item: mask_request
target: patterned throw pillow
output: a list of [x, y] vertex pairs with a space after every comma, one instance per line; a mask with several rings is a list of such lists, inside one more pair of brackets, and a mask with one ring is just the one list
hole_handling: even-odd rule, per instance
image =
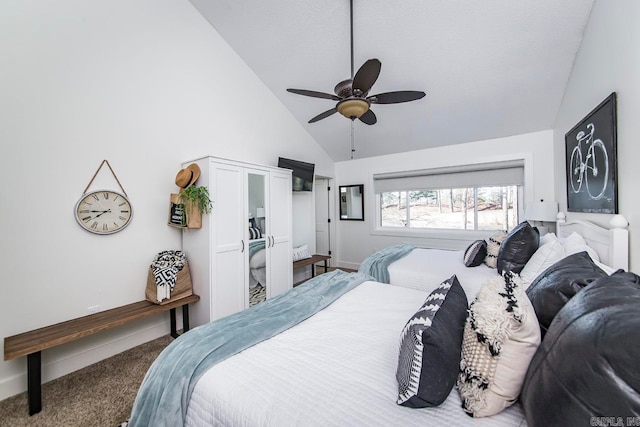
[[540, 331], [534, 309], [522, 288], [522, 281], [516, 273], [506, 272], [504, 276], [488, 281], [480, 291], [470, 306], [463, 337], [460, 371], [457, 382], [457, 387], [463, 403], [463, 410], [475, 417], [491, 416], [498, 413], [514, 403], [518, 398], [529, 364], [541, 341]]
[[481, 265], [484, 261], [486, 257], [487, 253], [487, 244], [485, 240], [476, 240], [466, 249], [464, 255], [463, 259], [465, 267], [473, 267]]
[[419, 408], [437, 406], [445, 400], [454, 386], [459, 369], [462, 335], [466, 318], [468, 304], [465, 293], [455, 274], [432, 291], [420, 308], [407, 323], [402, 332], [396, 378], [398, 382], [398, 404], [406, 407]]
[[257, 228], [250, 227], [249, 230], [249, 239], [253, 240], [254, 239], [258, 239], [262, 237], [261, 232], [261, 230]]
[[500, 245], [507, 235], [507, 231], [499, 231], [490, 237], [488, 241], [487, 248], [487, 254], [485, 258], [484, 262], [488, 267], [493, 268], [497, 268], [497, 261], [500, 249]]

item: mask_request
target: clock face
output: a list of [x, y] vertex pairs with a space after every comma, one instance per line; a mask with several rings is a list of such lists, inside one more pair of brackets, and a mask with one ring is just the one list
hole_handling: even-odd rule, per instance
[[108, 190], [100, 190], [85, 194], [77, 203], [75, 209], [75, 216], [80, 226], [90, 232], [98, 234], [111, 234], [122, 230], [130, 223], [132, 216], [132, 208], [127, 198], [123, 194]]

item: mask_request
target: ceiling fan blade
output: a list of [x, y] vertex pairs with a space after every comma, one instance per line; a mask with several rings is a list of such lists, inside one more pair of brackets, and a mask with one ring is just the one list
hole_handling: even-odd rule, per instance
[[376, 116], [371, 109], [368, 109], [360, 118], [359, 116], [359, 120], [368, 125], [372, 125], [376, 123], [377, 122], [377, 118]]
[[423, 98], [426, 94], [420, 91], [396, 91], [394, 92], [390, 92], [373, 95], [366, 98], [369, 102], [377, 104], [389, 104], [409, 102]]
[[287, 89], [288, 92], [300, 95], [318, 98], [328, 99], [336, 101], [340, 101], [342, 99], [335, 95], [326, 93], [308, 90], [298, 89], [291, 89]]
[[[356, 73], [353, 79], [352, 88], [355, 96], [364, 96], [371, 88], [379, 76], [381, 68], [381, 63], [378, 59], [370, 59], [364, 63]], [[356, 89], [361, 91], [361, 94], [355, 94]]]
[[312, 118], [308, 123], [313, 123], [323, 119], [330, 116], [334, 114], [338, 111], [336, 107], [333, 108], [322, 113]]

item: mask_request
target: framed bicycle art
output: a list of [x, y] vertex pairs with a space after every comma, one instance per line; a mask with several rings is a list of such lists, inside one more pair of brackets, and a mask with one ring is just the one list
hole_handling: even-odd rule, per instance
[[613, 92], [571, 130], [565, 136], [567, 192], [568, 212], [604, 213], [611, 214], [618, 213], [617, 197], [616, 120], [616, 93]]

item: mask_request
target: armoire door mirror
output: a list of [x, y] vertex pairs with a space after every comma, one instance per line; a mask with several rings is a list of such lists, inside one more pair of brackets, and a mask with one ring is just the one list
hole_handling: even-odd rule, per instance
[[358, 185], [339, 186], [340, 202], [340, 220], [351, 220], [364, 221], [364, 201], [363, 184]]
[[248, 263], [246, 267], [248, 271], [248, 305], [252, 306], [266, 300], [268, 289], [266, 266], [266, 236], [268, 231], [266, 227], [268, 223], [265, 208], [267, 189], [267, 177], [263, 172], [257, 171], [248, 171], [247, 177], [248, 191], [247, 195], [249, 224], [248, 225], [249, 232], [248, 239]]

